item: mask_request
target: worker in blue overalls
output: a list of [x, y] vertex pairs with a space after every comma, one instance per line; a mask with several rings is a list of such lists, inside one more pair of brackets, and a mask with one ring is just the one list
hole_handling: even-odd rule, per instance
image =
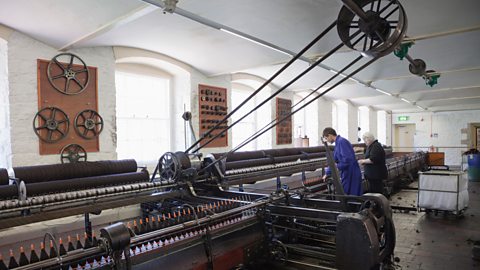
[[[335, 142], [334, 155], [333, 153], [334, 160], [340, 172], [341, 181], [344, 191], [346, 195], [356, 195], [358, 196], [363, 194], [362, 189], [362, 176], [360, 168], [356, 159], [354, 151], [352, 146], [350, 142], [346, 139], [337, 134], [335, 130], [330, 127], [328, 127], [323, 130], [323, 136], [325, 140], [331, 144]], [[327, 175], [331, 174], [329, 168], [327, 168]]]

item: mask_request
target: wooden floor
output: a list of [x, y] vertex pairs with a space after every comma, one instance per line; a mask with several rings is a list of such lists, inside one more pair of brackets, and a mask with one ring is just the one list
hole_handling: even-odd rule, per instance
[[[459, 270], [480, 269], [480, 261], [476, 261], [472, 259], [472, 253], [473, 241], [480, 241], [480, 182], [469, 182], [469, 207], [465, 212], [463, 218], [456, 218], [455, 216], [439, 214], [411, 211], [407, 213], [403, 211], [395, 211], [393, 216], [396, 229], [397, 241], [395, 251], [395, 255], [397, 261], [395, 269], [421, 269], [425, 270], [432, 269], [438, 270], [451, 269]], [[392, 205], [412, 206], [416, 206], [417, 191], [405, 190], [391, 196]]]

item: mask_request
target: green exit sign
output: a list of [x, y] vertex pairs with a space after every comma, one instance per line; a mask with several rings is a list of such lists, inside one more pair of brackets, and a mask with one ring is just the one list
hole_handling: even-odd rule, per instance
[[409, 116], [398, 116], [398, 121], [408, 121], [409, 120]]

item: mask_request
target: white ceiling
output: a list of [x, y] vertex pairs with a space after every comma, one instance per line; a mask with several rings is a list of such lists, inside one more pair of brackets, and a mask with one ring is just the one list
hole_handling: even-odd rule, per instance
[[[0, 23], [22, 32], [58, 49], [97, 46], [127, 46], [149, 50], [164, 54], [189, 64], [208, 76], [241, 72], [268, 79], [289, 59], [287, 55], [218, 30], [176, 14], [164, 14], [161, 9], [139, 0], [35, 0], [0, 0]], [[407, 60], [401, 61], [391, 53], [354, 76], [363, 82], [398, 96], [388, 96], [350, 80], [325, 95], [332, 99], [349, 99], [352, 103], [395, 112], [420, 111], [415, 105], [400, 101], [400, 96], [432, 111], [480, 109], [480, 15], [480, 0], [399, 0], [405, 9], [408, 19], [408, 36], [416, 42], [409, 52], [413, 58], [422, 58], [427, 64], [427, 69], [433, 69], [441, 73], [439, 84], [433, 87], [427, 86], [422, 78], [409, 74]], [[293, 52], [298, 52], [316, 36], [335, 20], [342, 5], [340, 0], [196, 0], [179, 0], [177, 7], [203, 18], [247, 34]], [[343, 49], [324, 62], [324, 67], [317, 67], [287, 89], [291, 91], [299, 91], [316, 88], [332, 75], [328, 68], [339, 69], [357, 57], [360, 53]], [[311, 58], [324, 54], [341, 42], [335, 28], [305, 55]], [[305, 62], [299, 61], [273, 82], [277, 86], [284, 85], [309, 65]]]

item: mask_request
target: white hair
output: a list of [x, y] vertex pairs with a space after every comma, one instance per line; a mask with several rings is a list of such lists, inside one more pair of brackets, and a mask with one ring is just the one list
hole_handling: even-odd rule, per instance
[[362, 137], [364, 141], [369, 140], [367, 141], [373, 142], [375, 139], [375, 135], [374, 137], [373, 133], [369, 132], [365, 132]]

